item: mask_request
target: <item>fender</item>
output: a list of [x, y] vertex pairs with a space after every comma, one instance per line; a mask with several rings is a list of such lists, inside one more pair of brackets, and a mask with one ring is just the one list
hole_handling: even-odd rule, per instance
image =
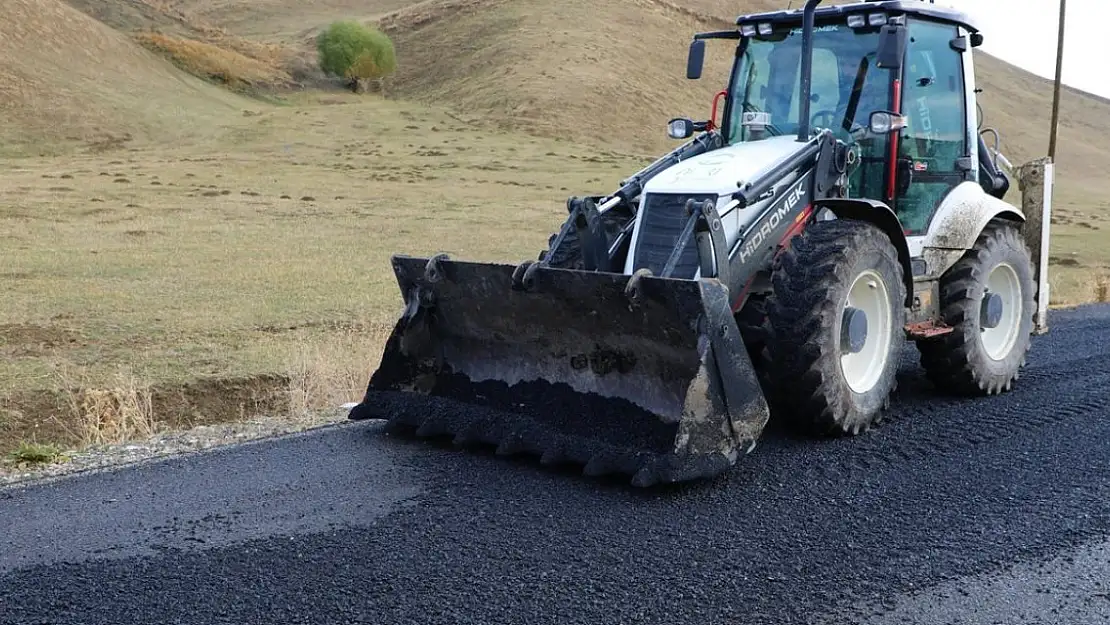
[[876, 200], [854, 198], [830, 198], [815, 201], [816, 212], [825, 207], [838, 218], [851, 219], [868, 222], [880, 228], [889, 238], [896, 249], [903, 269], [903, 278], [906, 288], [906, 307], [912, 306], [914, 294], [914, 279], [908, 242], [902, 226], [895, 212], [887, 204]]
[[924, 238], [924, 247], [965, 251], [971, 249], [985, 226], [990, 222], [998, 218], [1007, 219], [1023, 224], [1027, 219], [1020, 209], [985, 192], [977, 182], [965, 181], [950, 192], [939, 206]]
[[970, 249], [974, 246], [978, 238], [987, 224], [996, 219], [1009, 220], [1022, 225], [1027, 221], [1024, 213], [1018, 208], [989, 194], [976, 182], [967, 181], [954, 188], [940, 204], [924, 236], [914, 238], [914, 245], [925, 261], [929, 275], [938, 277], [942, 275]]

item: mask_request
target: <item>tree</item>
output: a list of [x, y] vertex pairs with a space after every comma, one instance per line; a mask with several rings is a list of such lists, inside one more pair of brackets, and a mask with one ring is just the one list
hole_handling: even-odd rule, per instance
[[372, 80], [379, 82], [396, 69], [395, 49], [392, 42], [387, 35], [374, 28], [366, 26], [354, 21], [342, 21], [333, 23], [317, 37], [317, 47], [321, 69], [328, 74], [341, 77], [349, 81], [351, 86], [355, 91], [364, 90], [368, 82]]

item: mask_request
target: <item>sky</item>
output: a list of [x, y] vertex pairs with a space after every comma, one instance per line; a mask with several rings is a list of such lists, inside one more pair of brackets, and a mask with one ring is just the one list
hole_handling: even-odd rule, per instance
[[[1029, 71], [1050, 79], [1055, 75], [1056, 53], [1060, 0], [936, 0], [936, 3], [954, 7], [973, 17], [984, 35], [983, 51]], [[1110, 98], [1110, 40], [1107, 30], [1110, 25], [1110, 0], [1067, 0], [1063, 80], [1067, 85], [1105, 97]]]

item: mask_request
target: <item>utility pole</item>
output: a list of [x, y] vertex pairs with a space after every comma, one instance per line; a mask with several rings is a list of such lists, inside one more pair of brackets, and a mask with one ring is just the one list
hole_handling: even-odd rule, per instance
[[1061, 93], [1063, 57], [1065, 34], [1066, 0], [1060, 0], [1059, 29], [1053, 106], [1049, 150], [1048, 155], [1052, 162], [1055, 162], [1059, 121], [1059, 114]]
[[1036, 303], [1033, 334], [1043, 334], [1048, 332], [1048, 315], [1051, 296], [1048, 275], [1051, 238], [1052, 201], [1054, 192], [1055, 164], [1059, 122], [1065, 30], [1066, 0], [1060, 0], [1059, 32], [1050, 139], [1048, 156], [1023, 165], [1020, 170], [1019, 179], [1022, 192], [1022, 207], [1027, 219], [1024, 229], [1025, 240], [1033, 254], [1036, 270], [1037, 292], [1035, 298]]

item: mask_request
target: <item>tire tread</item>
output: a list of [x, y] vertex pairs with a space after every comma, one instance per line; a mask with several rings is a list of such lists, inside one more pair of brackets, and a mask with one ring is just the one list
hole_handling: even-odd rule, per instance
[[870, 223], [844, 219], [816, 222], [805, 229], [779, 256], [772, 279], [775, 296], [770, 299], [768, 317], [773, 328], [772, 353], [775, 407], [787, 414], [792, 424], [819, 435], [859, 434], [878, 423], [896, 385], [894, 374], [897, 364], [896, 354], [879, 384], [884, 397], [881, 408], [870, 415], [859, 414], [844, 394], [852, 392], [843, 381], [839, 368], [839, 336], [833, 336], [837, 324], [838, 302], [828, 296], [831, 285], [848, 283], [852, 277], [849, 270], [853, 253], [880, 244], [893, 270], [893, 279], [888, 286], [894, 293], [896, 323], [891, 338], [897, 342], [902, 335], [904, 288], [901, 264], [886, 234]]
[[[987, 267], [991, 260], [1009, 249], [1028, 256], [1028, 248], [1015, 227], [1007, 222], [995, 220], [986, 226], [973, 247], [941, 277], [940, 298], [941, 317], [954, 331], [936, 339], [919, 342], [920, 363], [930, 381], [937, 387], [959, 395], [978, 396], [999, 394], [1010, 390], [1025, 364], [1031, 344], [1027, 332], [1020, 340], [1020, 353], [1009, 374], [1000, 376], [987, 371], [976, 363], [981, 360], [980, 346], [977, 335], [979, 328], [978, 292], [980, 284], [985, 283]], [[1025, 326], [1029, 327], [1032, 323], [1031, 309], [1036, 286], [1031, 279], [1026, 282], [1023, 303], [1029, 313]]]

